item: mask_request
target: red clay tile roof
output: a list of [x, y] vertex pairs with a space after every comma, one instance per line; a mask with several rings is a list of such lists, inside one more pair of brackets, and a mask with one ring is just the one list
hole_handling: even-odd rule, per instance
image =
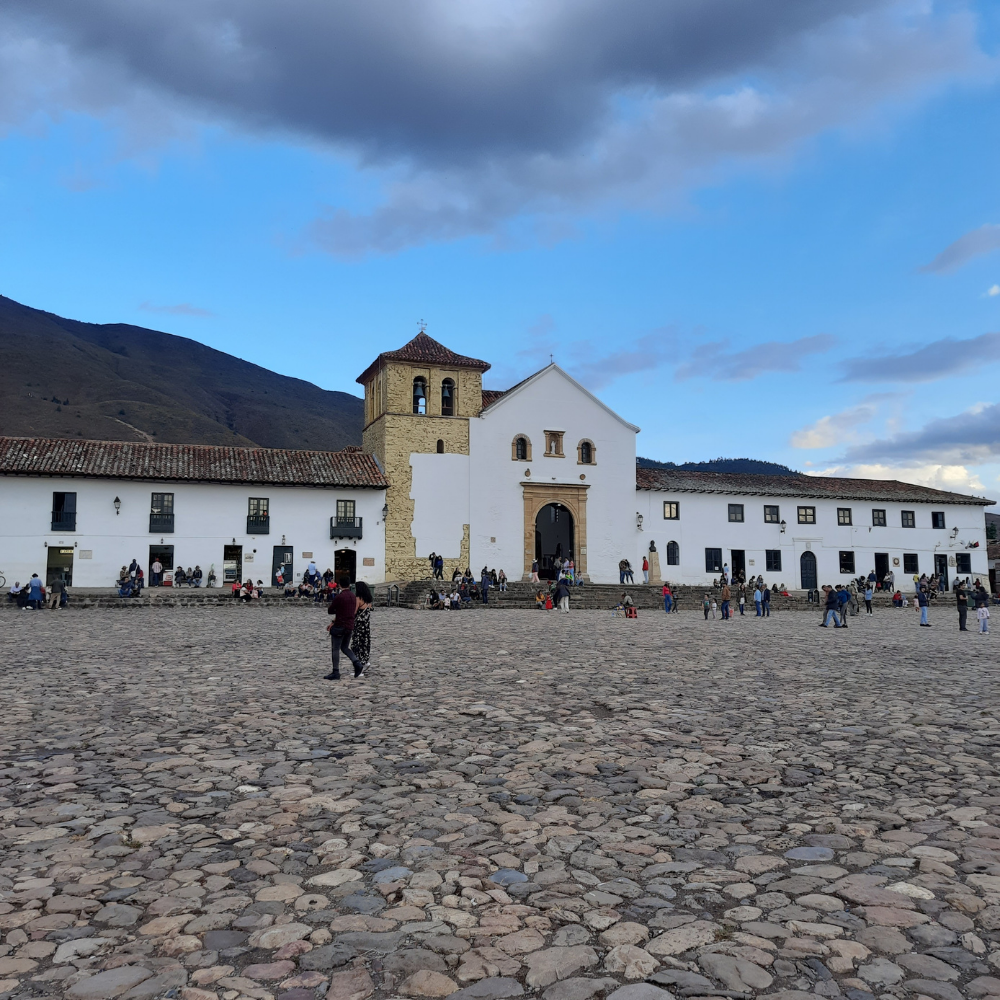
[[362, 385], [386, 362], [398, 361], [424, 365], [431, 365], [443, 367], [467, 368], [485, 372], [491, 367], [489, 363], [453, 352], [422, 331], [408, 343], [398, 350], [380, 353], [376, 360], [355, 380]]
[[484, 390], [482, 392], [482, 409], [484, 410], [504, 396], [509, 390]]
[[790, 476], [637, 468], [636, 473], [637, 488], [672, 492], [724, 494], [728, 495], [781, 496], [819, 499], [980, 505], [989, 506], [997, 501], [890, 480], [873, 480], [810, 476]]
[[34, 475], [143, 480], [369, 488], [384, 489], [389, 484], [372, 457], [355, 450], [332, 452], [173, 444], [164, 444], [65, 439], [0, 437], [0, 475]]

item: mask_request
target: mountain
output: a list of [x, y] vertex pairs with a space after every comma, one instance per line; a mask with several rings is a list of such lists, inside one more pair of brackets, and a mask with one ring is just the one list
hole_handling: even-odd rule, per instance
[[636, 465], [641, 468], [662, 469], [676, 469], [688, 471], [743, 473], [790, 476], [797, 477], [803, 474], [784, 465], [767, 461], [747, 458], [718, 458], [714, 460], [699, 462], [690, 462], [679, 464], [671, 462], [661, 462], [647, 458], [639, 457]]
[[80, 437], [92, 439], [334, 450], [361, 443], [363, 400], [347, 393], [324, 390], [310, 383], [278, 374], [186, 338], [126, 324], [90, 324], [58, 317], [0, 296], [0, 434], [15, 436]]

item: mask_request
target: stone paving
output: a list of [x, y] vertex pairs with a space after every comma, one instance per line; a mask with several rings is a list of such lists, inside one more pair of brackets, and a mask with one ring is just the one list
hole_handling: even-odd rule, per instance
[[328, 647], [321, 616], [265, 607], [27, 613], [5, 616], [0, 783], [0, 997], [356, 1000], [397, 997], [490, 1000], [533, 995], [548, 1000], [666, 1000], [670, 997], [927, 997], [938, 1000], [1000, 996], [1000, 796], [995, 637], [961, 633], [945, 610], [924, 630], [907, 610], [852, 620], [849, 631], [819, 630], [809, 614], [705, 622], [696, 612], [615, 620], [609, 613], [509, 611], [487, 616], [377, 609], [373, 617], [374, 650], [368, 680], [326, 682]]

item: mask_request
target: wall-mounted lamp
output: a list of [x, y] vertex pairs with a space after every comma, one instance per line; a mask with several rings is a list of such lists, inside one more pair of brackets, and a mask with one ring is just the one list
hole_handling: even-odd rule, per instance
[[389, 512], [389, 508], [387, 502], [383, 507], [381, 513], [384, 521], [387, 517]]
[[636, 524], [637, 530], [642, 531], [643, 519], [643, 514], [636, 512]]
[[780, 524], [780, 533], [785, 533], [786, 529], [786, 521], [781, 519]]
[[114, 499], [113, 504], [116, 511], [116, 517], [120, 512], [122, 503], [119, 497], [117, 495]]
[[286, 545], [286, 537], [283, 533], [281, 540], [281, 542], [282, 546]]
[[952, 529], [951, 536], [953, 540], [957, 537], [959, 530], [957, 526]]

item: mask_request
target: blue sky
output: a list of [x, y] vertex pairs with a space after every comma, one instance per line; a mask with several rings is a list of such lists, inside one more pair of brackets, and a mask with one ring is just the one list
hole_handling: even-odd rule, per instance
[[493, 362], [486, 386], [504, 388], [554, 358], [642, 430], [639, 453], [677, 461], [748, 455], [811, 471], [897, 478], [1000, 496], [1000, 12], [996, 3], [877, 0], [551, 0], [507, 3], [374, 0], [357, 6], [290, 0], [279, 8], [262, 0], [178, 0], [137, 5], [126, 0], [9, 0], [0, 14], [0, 294], [64, 315], [96, 322], [130, 322], [188, 336], [277, 371], [357, 394], [354, 378], [378, 351], [399, 347], [426, 321], [428, 333], [454, 349]]

